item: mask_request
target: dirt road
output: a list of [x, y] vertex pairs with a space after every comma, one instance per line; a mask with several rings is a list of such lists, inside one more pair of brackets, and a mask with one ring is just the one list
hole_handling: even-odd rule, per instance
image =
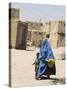
[[56, 75], [55, 76], [51, 76], [52, 79], [38, 80], [35, 79], [35, 76], [34, 65], [31, 64], [34, 62], [36, 55], [35, 51], [29, 51], [21, 50], [11, 49], [11, 74], [12, 78], [11, 76], [12, 81], [11, 84], [12, 82], [12, 87], [25, 86], [32, 86], [47, 85], [62, 84], [64, 83], [64, 69], [65, 63], [64, 65], [64, 60], [56, 60]]

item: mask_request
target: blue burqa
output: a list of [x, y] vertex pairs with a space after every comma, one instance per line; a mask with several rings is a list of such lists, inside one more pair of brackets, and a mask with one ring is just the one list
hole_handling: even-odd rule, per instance
[[[40, 76], [45, 75], [46, 70], [48, 66], [47, 65], [45, 61], [47, 58], [47, 60], [52, 59], [54, 59], [53, 51], [52, 51], [49, 41], [48, 43], [48, 39], [45, 39], [42, 44], [40, 48], [39, 57], [38, 56], [39, 64], [39, 65], [36, 72], [37, 72], [37, 76]], [[53, 65], [53, 67], [51, 69], [51, 74], [53, 74], [54, 75], [56, 71], [55, 69], [55, 65]]]

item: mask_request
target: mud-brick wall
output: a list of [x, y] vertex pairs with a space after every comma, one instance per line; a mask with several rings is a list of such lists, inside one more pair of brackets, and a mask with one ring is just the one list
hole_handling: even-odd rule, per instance
[[18, 24], [17, 32], [16, 43], [16, 49], [24, 49], [25, 50], [26, 49], [26, 45], [27, 33], [27, 23], [19, 21]]
[[50, 38], [51, 46], [54, 48], [58, 47], [57, 46], [58, 34], [57, 35], [58, 31], [58, 22], [54, 21], [52, 21], [50, 25], [51, 25]]
[[19, 10], [17, 9], [12, 8], [10, 9], [9, 10], [9, 47], [11, 48], [15, 48], [16, 44], [16, 40], [17, 32], [17, 28], [19, 17]]
[[64, 47], [65, 41], [65, 30], [64, 21], [52, 21], [51, 24], [50, 37], [50, 41], [53, 48], [60, 47]]

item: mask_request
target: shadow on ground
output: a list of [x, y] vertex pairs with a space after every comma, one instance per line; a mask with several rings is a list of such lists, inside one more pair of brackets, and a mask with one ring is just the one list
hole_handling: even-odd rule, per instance
[[42, 77], [41, 80], [50, 80], [50, 83], [55, 85], [60, 84], [65, 84], [65, 79], [60, 78], [62, 79], [55, 78], [51, 78], [49, 79], [46, 77]]
[[57, 84], [65, 84], [65, 79], [58, 79], [54, 78], [56, 79], [51, 78], [52, 82], [52, 83], [56, 85]]

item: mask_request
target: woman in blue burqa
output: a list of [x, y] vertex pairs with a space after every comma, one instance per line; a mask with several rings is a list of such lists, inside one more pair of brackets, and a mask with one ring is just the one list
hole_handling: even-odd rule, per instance
[[48, 77], [46, 78], [50, 78], [50, 75], [55, 75], [56, 72], [55, 67], [55, 63], [51, 68], [47, 66], [49, 65], [46, 64], [46, 59], [49, 60], [50, 59], [54, 59], [53, 50], [52, 52], [51, 46], [48, 39], [49, 39], [49, 35], [50, 34], [46, 35], [46, 38], [41, 45], [39, 54], [38, 59], [39, 64], [37, 69], [36, 70], [36, 79], [40, 79], [45, 75]]

